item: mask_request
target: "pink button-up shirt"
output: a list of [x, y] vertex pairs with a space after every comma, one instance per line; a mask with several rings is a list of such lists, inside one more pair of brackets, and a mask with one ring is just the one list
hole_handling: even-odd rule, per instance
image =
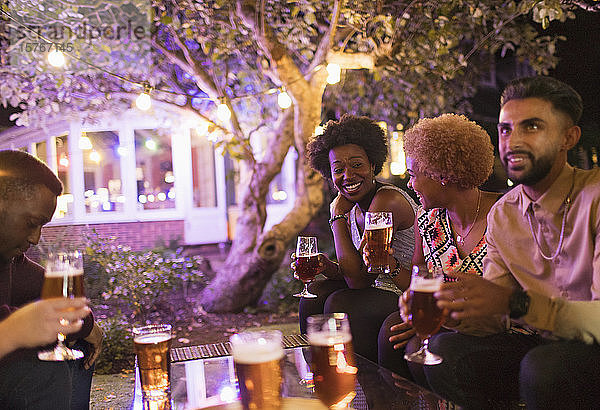
[[[497, 202], [489, 212], [487, 234], [488, 252], [484, 262], [484, 277], [500, 285], [513, 288], [520, 287], [527, 291], [531, 299], [529, 311], [522, 319], [527, 325], [556, 337], [579, 340], [588, 343], [599, 343], [600, 336], [600, 169], [584, 171], [565, 165], [555, 182], [537, 201], [532, 201], [520, 186], [516, 187]], [[555, 259], [547, 260], [542, 256], [542, 252], [547, 256], [554, 255], [560, 242], [566, 199], [570, 200], [566, 215], [562, 247]]]

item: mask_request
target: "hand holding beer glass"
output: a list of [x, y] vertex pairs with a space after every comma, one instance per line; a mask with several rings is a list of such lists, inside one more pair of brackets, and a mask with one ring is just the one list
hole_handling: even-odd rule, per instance
[[310, 316], [307, 320], [307, 334], [310, 345], [311, 357], [311, 367], [316, 393], [320, 400], [331, 409], [347, 408], [349, 404], [356, 395], [355, 388], [357, 368], [355, 362], [349, 323], [345, 312]]
[[[46, 299], [62, 297], [67, 298], [85, 297], [83, 277], [83, 261], [81, 252], [77, 251], [65, 252], [50, 253], [47, 260], [43, 286], [41, 293], [41, 298]], [[57, 334], [58, 343], [54, 349], [45, 351], [38, 352], [38, 359], [46, 361], [54, 361], [75, 360], [83, 357], [83, 353], [79, 350], [71, 349], [64, 345], [65, 336], [62, 332]], [[61, 319], [61, 322], [69, 323], [65, 319]]]
[[299, 293], [292, 295], [296, 297], [316, 298], [317, 296], [309, 292], [307, 287], [309, 283], [313, 281], [316, 276], [321, 270], [317, 245], [317, 237], [308, 237], [298, 236], [297, 249], [295, 255], [295, 267], [294, 278], [301, 280], [304, 284], [304, 289]]
[[385, 273], [389, 273], [391, 270], [389, 263], [390, 254], [389, 251], [393, 235], [393, 227], [392, 212], [366, 212], [365, 217], [365, 230], [364, 234], [366, 238], [366, 244], [369, 254], [369, 264], [367, 267], [367, 272], [376, 274]]
[[438, 307], [434, 292], [438, 291], [443, 281], [443, 272], [439, 269], [429, 270], [426, 265], [413, 265], [408, 301], [409, 309], [409, 317], [415, 330], [421, 341], [421, 347], [418, 351], [411, 354], [405, 354], [404, 358], [409, 361], [426, 365], [433, 365], [441, 363], [444, 360], [439, 356], [430, 352], [428, 349], [429, 338], [433, 335], [438, 332], [445, 318], [443, 310]]
[[234, 364], [238, 382], [243, 410], [256, 409], [273, 410], [281, 408], [282, 366], [282, 360], [284, 356], [281, 331], [269, 331], [245, 332], [231, 336], [230, 340]]
[[151, 325], [143, 326], [133, 328], [134, 344], [134, 350], [136, 354], [140, 381], [142, 392], [142, 398], [145, 408], [147, 404], [149, 408], [162, 408], [166, 409], [170, 408], [170, 356], [169, 352], [172, 340], [171, 325], [167, 324], [155, 324]]

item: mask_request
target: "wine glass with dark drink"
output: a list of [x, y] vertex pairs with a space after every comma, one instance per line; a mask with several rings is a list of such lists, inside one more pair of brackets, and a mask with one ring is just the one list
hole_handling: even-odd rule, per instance
[[409, 309], [412, 326], [421, 340], [421, 347], [418, 351], [411, 354], [405, 354], [404, 358], [409, 361], [426, 365], [433, 365], [441, 363], [443, 361], [442, 357], [430, 352], [428, 349], [429, 338], [433, 335], [438, 332], [445, 319], [444, 311], [437, 306], [437, 301], [433, 294], [439, 290], [443, 280], [443, 272], [439, 269], [430, 269], [425, 265], [413, 265], [410, 287]]
[[304, 288], [300, 293], [294, 294], [295, 297], [316, 298], [317, 296], [309, 292], [307, 287], [309, 283], [313, 281], [316, 276], [319, 272], [319, 255], [317, 247], [317, 237], [307, 237], [299, 236], [297, 243], [295, 266], [296, 266], [294, 276], [297, 279], [301, 280], [304, 284]]
[[[85, 297], [83, 274], [83, 261], [81, 252], [77, 251], [70, 252], [59, 252], [49, 254], [46, 266], [44, 281], [41, 293], [41, 298], [46, 299], [63, 297], [70, 298]], [[59, 332], [57, 336], [58, 342], [55, 348], [50, 350], [38, 352], [38, 359], [46, 361], [56, 361], [75, 360], [83, 357], [83, 353], [79, 350], [71, 349], [64, 345], [65, 335]]]

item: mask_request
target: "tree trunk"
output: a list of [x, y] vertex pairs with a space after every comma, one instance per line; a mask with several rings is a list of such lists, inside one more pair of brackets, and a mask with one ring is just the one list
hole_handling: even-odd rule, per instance
[[[205, 310], [212, 312], [236, 312], [256, 303], [260, 297], [265, 286], [279, 267], [290, 244], [316, 213], [323, 203], [323, 181], [320, 175], [310, 168], [305, 157], [306, 142], [319, 122], [324, 81], [323, 86], [311, 87], [295, 94], [294, 114], [289, 113], [271, 139], [270, 143], [271, 151], [262, 163], [254, 168], [248, 187], [243, 196], [241, 212], [237, 222], [235, 238], [225, 263], [201, 295], [201, 303]], [[296, 198], [294, 206], [281, 222], [264, 233], [263, 229], [266, 218], [266, 200], [269, 184], [279, 171], [293, 139], [298, 153], [298, 161], [296, 187]]]

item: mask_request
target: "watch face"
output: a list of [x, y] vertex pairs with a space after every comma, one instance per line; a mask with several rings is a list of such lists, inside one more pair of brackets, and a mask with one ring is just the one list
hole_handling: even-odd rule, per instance
[[528, 312], [529, 306], [530, 298], [524, 290], [518, 289], [513, 292], [510, 297], [509, 301], [510, 317], [514, 319], [517, 319], [523, 316]]

